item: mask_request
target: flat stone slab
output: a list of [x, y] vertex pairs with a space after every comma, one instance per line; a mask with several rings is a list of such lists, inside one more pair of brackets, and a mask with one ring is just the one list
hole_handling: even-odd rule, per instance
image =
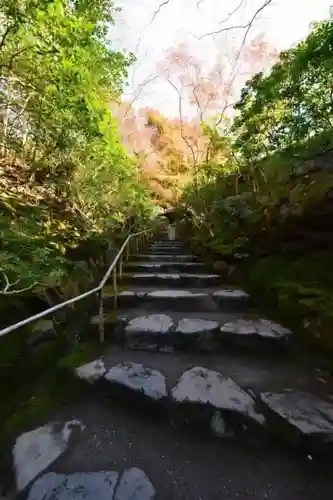
[[264, 319], [254, 320], [238, 319], [233, 321], [224, 323], [219, 330], [223, 333], [242, 336], [257, 336], [267, 338], [276, 339], [280, 339], [284, 337], [291, 335], [291, 331], [285, 328], [280, 325], [269, 320]]
[[213, 297], [217, 298], [218, 299], [229, 299], [240, 300], [244, 300], [249, 298], [249, 294], [242, 290], [234, 289], [223, 289], [217, 291], [213, 293]]
[[119, 475], [116, 471], [86, 472], [81, 472], [70, 474], [59, 474], [51, 472], [44, 475], [35, 482], [29, 493], [28, 500], [136, 500], [153, 500], [155, 497], [155, 490], [149, 479], [141, 469], [133, 468], [124, 471], [118, 483]]
[[75, 370], [75, 374], [78, 378], [86, 381], [92, 384], [98, 380], [104, 377], [106, 370], [104, 363], [100, 358], [91, 362], [76, 368]]
[[137, 468], [133, 468], [125, 471], [120, 479], [119, 485], [116, 491], [114, 500], [153, 500], [155, 497], [156, 491], [149, 479], [142, 470]]
[[71, 421], [64, 424], [54, 423], [50, 423], [26, 433], [23, 434], [17, 438], [13, 451], [14, 464], [16, 479], [16, 484], [18, 491], [22, 491], [34, 478], [44, 470], [66, 451], [71, 433], [74, 427], [78, 427], [81, 431], [83, 427], [81, 423], [77, 421]]
[[132, 297], [136, 296], [136, 293], [132, 291], [122, 291], [119, 295], [119, 296], [124, 297]]
[[34, 333], [39, 332], [39, 333], [43, 333], [51, 331], [54, 332], [54, 328], [53, 321], [48, 319], [43, 319], [37, 321], [32, 328], [32, 330]]
[[198, 286], [202, 286], [214, 284], [218, 284], [220, 281], [220, 276], [216, 274], [202, 273], [204, 272], [196, 273], [183, 271], [181, 272], [155, 272], [142, 272], [124, 273], [123, 277], [129, 282], [140, 284], [151, 284], [166, 285], [174, 287], [181, 287], [189, 285]]
[[220, 411], [220, 416], [227, 421], [227, 427], [233, 427], [233, 417], [236, 417], [237, 425], [242, 421], [243, 423], [250, 422], [260, 426], [264, 424], [264, 417], [256, 411], [254, 399], [237, 385], [231, 378], [225, 377], [218, 372], [201, 367], [195, 367], [182, 374], [179, 381], [172, 390], [172, 399], [174, 404], [188, 406], [193, 406], [193, 415], [196, 408], [210, 408], [212, 411], [208, 413], [210, 419], [214, 417], [216, 411]]
[[167, 397], [166, 377], [159, 372], [159, 371], [148, 368], [140, 364], [129, 362], [119, 363], [108, 371], [105, 376], [106, 380], [116, 385], [142, 394], [155, 401], [161, 400]]
[[268, 428], [274, 435], [283, 440], [311, 452], [333, 451], [333, 404], [308, 393], [300, 392], [289, 392], [287, 393], [261, 393], [260, 398], [262, 409], [267, 418]]
[[201, 334], [211, 332], [219, 328], [219, 323], [215, 321], [208, 320], [197, 318], [182, 318], [178, 323], [176, 329], [176, 333], [187, 335], [196, 334]]
[[28, 500], [92, 500], [103, 499], [112, 500], [118, 479], [118, 472], [110, 472], [97, 472], [87, 473], [59, 474], [51, 472], [44, 475], [34, 483], [29, 493]]
[[164, 253], [157, 253], [141, 254], [133, 255], [132, 258], [136, 260], [152, 260], [159, 261], [161, 260], [166, 261], [164, 260], [171, 261], [175, 260], [178, 261], [195, 261], [198, 259], [197, 258], [190, 254], [170, 254], [166, 252]]
[[137, 279], [142, 279], [140, 278], [146, 279], [150, 278], [157, 279], [170, 279], [179, 280], [181, 277], [181, 275], [177, 273], [135, 273], [131, 275], [132, 278]]
[[[160, 269], [165, 263], [163, 265], [163, 262], [149, 263], [143, 263], [145, 262], [140, 263], [140, 261], [136, 261], [138, 262], [130, 262], [126, 264], [126, 267], [138, 267], [146, 269]], [[169, 264], [170, 266], [170, 261]]]
[[146, 296], [148, 294], [145, 292], [136, 292], [128, 290], [129, 291], [123, 291], [118, 294], [118, 297], [129, 298], [142, 298]]
[[159, 290], [151, 292], [147, 294], [148, 297], [159, 298], [195, 298], [208, 296], [208, 294], [197, 292], [199, 293], [182, 290], [178, 290], [172, 289], [170, 290]]
[[160, 270], [172, 268], [182, 269], [191, 268], [204, 268], [204, 264], [199, 262], [183, 262], [175, 261], [177, 262], [167, 261], [158, 261], [152, 262], [136, 261], [134, 262], [130, 262], [126, 264], [126, 268], [137, 268], [140, 270]]
[[152, 314], [154, 315], [143, 316], [135, 318], [130, 321], [125, 328], [125, 332], [128, 334], [144, 333], [159, 334], [164, 334], [168, 333], [174, 324], [173, 320], [170, 316], [163, 314]]

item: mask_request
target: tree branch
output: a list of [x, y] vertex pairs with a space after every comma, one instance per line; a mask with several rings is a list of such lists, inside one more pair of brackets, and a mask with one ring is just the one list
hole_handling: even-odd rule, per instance
[[[208, 36], [214, 36], [220, 34], [224, 32], [228, 32], [233, 30], [242, 29], [250, 30], [254, 22], [259, 15], [272, 1], [273, 0], [265, 0], [264, 4], [256, 10], [256, 11], [247, 24], [241, 25], [230, 26], [225, 28], [221, 28], [215, 31], [203, 34], [198, 37], [196, 37], [200, 40]], [[239, 9], [243, 2], [242, 2], [239, 7], [236, 8], [235, 12]], [[225, 22], [225, 20], [221, 22]]]
[[164, 0], [159, 6], [157, 10], [154, 13], [149, 24], [151, 24], [155, 19], [160, 12], [162, 8], [170, 3], [170, 0]]
[[181, 130], [180, 128], [182, 138], [189, 148], [191, 152], [193, 161], [193, 165], [195, 170], [195, 182], [196, 192], [198, 192], [198, 179], [197, 164], [197, 160], [194, 149], [192, 145], [188, 140], [185, 135], [184, 132], [183, 122], [182, 103], [182, 99], [181, 92], [173, 82], [168, 78], [167, 80], [170, 85], [175, 89], [178, 95], [178, 107], [180, 120]]
[[13, 24], [8, 26], [7, 27], [2, 37], [0, 44], [0, 51], [3, 48], [6, 40], [9, 35], [10, 31], [16, 26], [16, 23]]
[[19, 283], [20, 279], [18, 279], [14, 282], [10, 284], [8, 277], [5, 272], [1, 270], [1, 272], [3, 275], [5, 282], [5, 287], [1, 292], [0, 290], [0, 295], [12, 295], [21, 293], [29, 290], [36, 286], [39, 282], [35, 282], [31, 285], [27, 287], [17, 290], [11, 290], [12, 287]]
[[246, 1], [247, 0], [241, 0], [239, 4], [235, 7], [235, 9], [228, 14], [221, 22], [220, 20], [220, 24], [224, 24], [226, 22], [243, 6]]
[[[258, 9], [248, 24], [245, 32], [239, 49], [236, 56], [232, 69], [230, 78], [231, 78], [228, 86], [230, 90], [234, 82], [236, 77], [236, 71], [237, 65], [246, 42], [247, 37], [252, 27], [253, 23], [256, 18], [268, 4], [270, 4], [272, 0], [266, 0], [264, 4]], [[226, 101], [222, 111], [219, 118], [215, 125], [217, 128], [221, 123], [225, 112], [228, 107], [228, 103]]]
[[[160, 76], [156, 73], [152, 73], [152, 74], [148, 76], [145, 80], [138, 85], [137, 91], [133, 93], [132, 97], [130, 100], [130, 104], [133, 105], [136, 100], [140, 97], [145, 87], [150, 84], [157, 80]], [[125, 118], [127, 116], [129, 109], [128, 109], [125, 114]]]

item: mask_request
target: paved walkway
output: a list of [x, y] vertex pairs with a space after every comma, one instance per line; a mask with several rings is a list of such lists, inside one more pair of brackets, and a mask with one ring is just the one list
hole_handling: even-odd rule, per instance
[[[128, 263], [123, 277], [128, 289], [120, 294], [118, 317], [107, 315], [107, 334], [113, 340], [102, 358], [77, 368], [73, 376], [81, 380], [85, 399], [56, 414], [52, 422], [19, 437], [13, 450], [17, 486], [22, 497], [31, 500], [116, 500], [145, 499], [206, 500], [214, 499], [325, 500], [333, 495], [332, 463], [333, 417], [332, 383], [328, 375], [315, 369], [304, 370], [290, 361], [288, 353], [293, 341], [292, 332], [262, 316], [244, 291], [223, 286], [220, 276], [209, 271], [178, 242], [170, 242], [161, 238]], [[106, 294], [105, 305], [112, 307], [112, 292]]]

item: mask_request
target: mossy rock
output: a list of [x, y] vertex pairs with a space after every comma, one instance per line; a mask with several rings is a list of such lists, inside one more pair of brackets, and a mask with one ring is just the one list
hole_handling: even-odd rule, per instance
[[0, 436], [4, 436], [5, 440], [11, 439], [15, 436], [28, 430], [44, 422], [52, 412], [56, 410], [59, 404], [59, 402], [52, 391], [41, 391], [29, 398], [24, 404], [20, 405], [10, 418], [9, 417], [3, 426]]
[[77, 346], [71, 353], [63, 357], [57, 362], [52, 358], [50, 346], [43, 347], [43, 352], [45, 356], [44, 365], [54, 367], [47, 372], [44, 370], [43, 381], [36, 385], [34, 389], [30, 388], [30, 395], [23, 399], [21, 404], [17, 405], [11, 416], [9, 416], [1, 427], [0, 436], [1, 448], [7, 444], [17, 435], [41, 424], [48, 420], [49, 416], [63, 406], [72, 402], [75, 397], [81, 393], [83, 386], [78, 379], [73, 376], [73, 372], [76, 367], [86, 363], [100, 356], [105, 345], [95, 342], [86, 342]]
[[237, 253], [237, 249], [238, 249], [235, 245], [231, 244], [222, 244], [218, 242], [212, 242], [211, 247], [213, 251], [221, 255], [226, 256], [233, 256], [236, 251]]
[[230, 272], [232, 268], [224, 261], [215, 261], [213, 265], [213, 267], [214, 271], [219, 273], [222, 274], [230, 274]]
[[72, 352], [59, 360], [57, 364], [57, 369], [73, 372], [75, 368], [91, 361], [101, 356], [101, 355], [105, 349], [105, 344], [98, 342], [83, 342], [85, 343], [78, 344]]

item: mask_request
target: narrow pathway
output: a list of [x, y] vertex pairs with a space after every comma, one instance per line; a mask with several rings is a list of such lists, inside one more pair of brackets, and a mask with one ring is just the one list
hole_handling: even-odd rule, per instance
[[[85, 387], [85, 399], [54, 416], [54, 422], [19, 437], [13, 453], [16, 469], [16, 482], [23, 498], [31, 500], [128, 500], [132, 499], [195, 500], [259, 499], [280, 500], [326, 500], [333, 495], [333, 479], [330, 472], [333, 442], [333, 406], [330, 379], [314, 369], [305, 371], [291, 362], [287, 354], [293, 339], [289, 330], [261, 316], [245, 291], [223, 287], [220, 276], [210, 272], [177, 241], [171, 242], [161, 237], [127, 264], [123, 279], [127, 289], [120, 294], [118, 314], [106, 314], [108, 338], [113, 338], [103, 357], [76, 369], [74, 375]], [[113, 296], [111, 290], [106, 295], [105, 306], [112, 308]]]

